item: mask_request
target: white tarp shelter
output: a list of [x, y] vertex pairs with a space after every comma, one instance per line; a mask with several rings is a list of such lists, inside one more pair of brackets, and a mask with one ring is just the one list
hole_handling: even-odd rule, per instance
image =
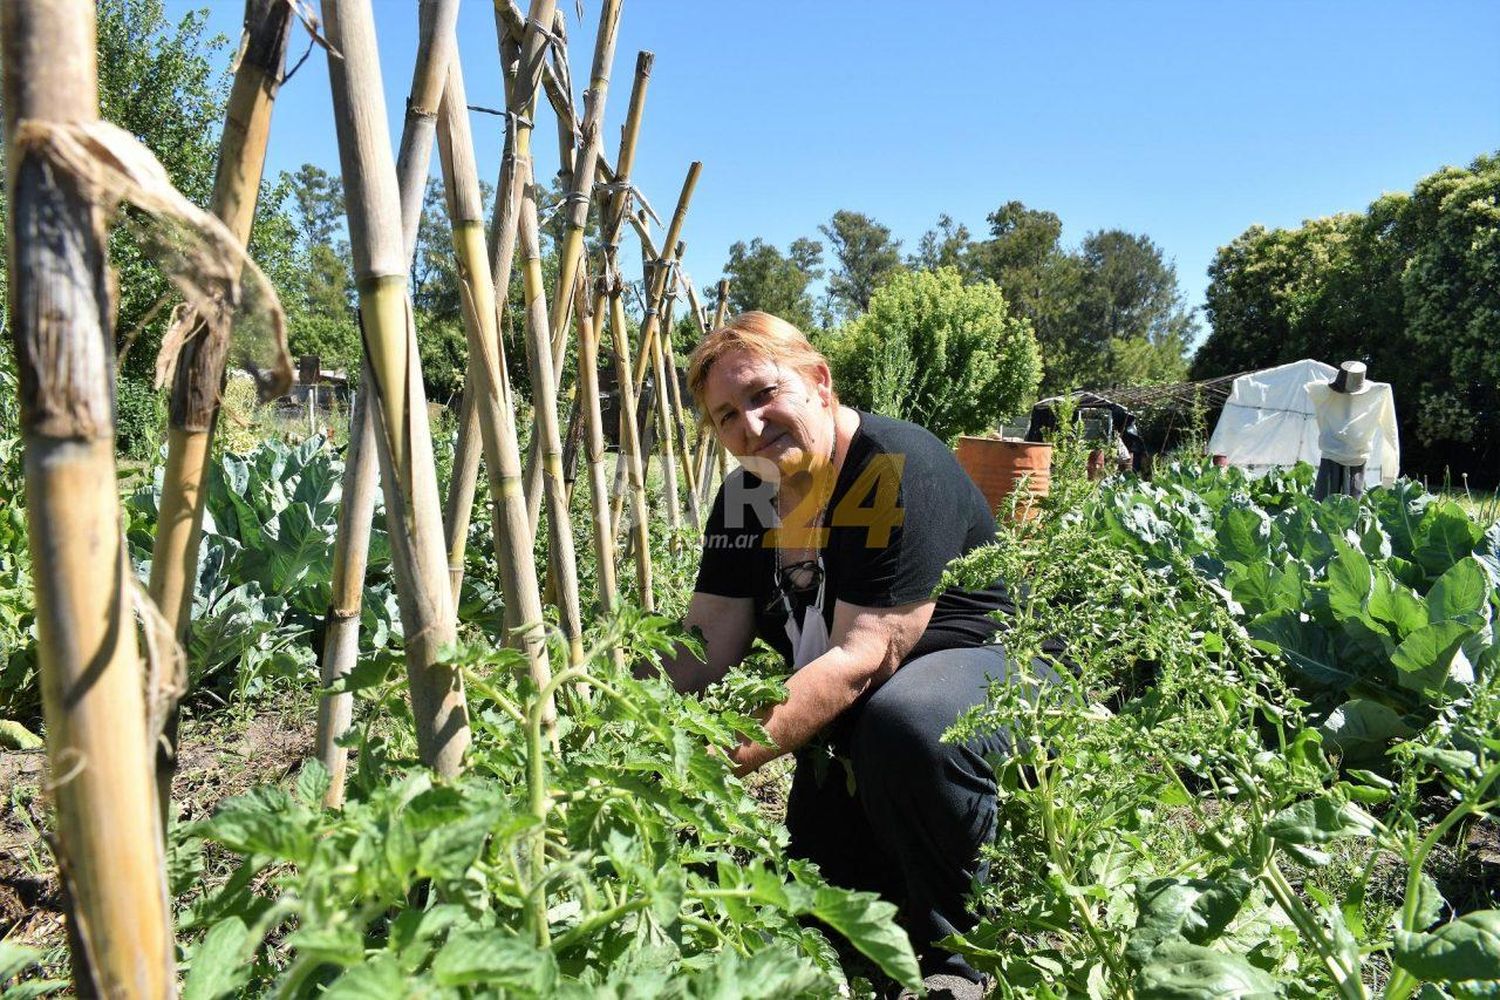
[[[1274, 467], [1289, 466], [1303, 460], [1317, 467], [1320, 461], [1319, 429], [1307, 383], [1331, 381], [1339, 369], [1309, 358], [1237, 377], [1210, 439], [1208, 449], [1211, 454], [1227, 456], [1228, 462], [1252, 475], [1262, 475]], [[1393, 479], [1399, 471], [1399, 445], [1393, 426], [1388, 434], [1377, 434], [1364, 472], [1370, 486]]]

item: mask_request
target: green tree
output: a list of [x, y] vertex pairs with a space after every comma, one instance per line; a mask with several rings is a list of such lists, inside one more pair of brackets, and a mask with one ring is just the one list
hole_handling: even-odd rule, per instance
[[1045, 360], [1042, 387], [1047, 392], [1062, 391], [1092, 380], [1087, 374], [1099, 360], [1096, 352], [1074, 342], [1079, 328], [1076, 317], [1081, 292], [1083, 268], [1077, 256], [1067, 253], [1060, 243], [1062, 223], [1055, 213], [1027, 208], [1022, 202], [1011, 200], [987, 216], [991, 238], [974, 243], [969, 251], [976, 274], [999, 285], [1012, 309], [1030, 321]]
[[1187, 348], [1197, 329], [1193, 311], [1186, 308], [1178, 287], [1175, 268], [1149, 237], [1116, 229], [1089, 233], [1079, 251], [1082, 273], [1072, 348], [1085, 357], [1102, 360], [1102, 371], [1094, 371], [1099, 386], [1181, 381], [1187, 370]]
[[774, 246], [754, 237], [749, 243], [737, 242], [731, 246], [723, 274], [730, 280], [730, 313], [761, 310], [777, 315], [807, 332], [819, 327], [814, 318], [815, 304], [809, 290], [811, 283], [821, 277], [822, 244], [807, 238], [794, 239], [785, 256]]
[[299, 235], [305, 246], [325, 245], [334, 246], [344, 226], [345, 209], [342, 179], [311, 163], [305, 163], [287, 178], [295, 210]]
[[880, 281], [891, 271], [901, 266], [900, 242], [892, 238], [890, 229], [862, 213], [838, 209], [827, 224], [820, 226], [820, 230], [826, 238], [835, 264], [828, 276], [827, 291], [834, 309], [845, 318], [852, 318], [868, 309], [870, 298]]
[[1206, 309], [1212, 330], [1195, 355], [1191, 371], [1195, 379], [1253, 369], [1305, 357], [1366, 361], [1374, 378], [1391, 383], [1396, 399], [1405, 466], [1439, 476], [1448, 468], [1471, 471], [1481, 478], [1493, 464], [1494, 446], [1485, 431], [1500, 417], [1500, 361], [1493, 345], [1500, 340], [1500, 211], [1500, 158], [1481, 155], [1467, 168], [1447, 167], [1418, 181], [1412, 193], [1381, 196], [1364, 212], [1311, 220], [1295, 229], [1250, 228], [1220, 250], [1211, 266]]
[[1487, 442], [1500, 414], [1500, 249], [1500, 156], [1481, 156], [1468, 169], [1448, 168], [1420, 180], [1407, 206], [1412, 230], [1421, 237], [1401, 274], [1403, 315], [1421, 375], [1414, 423], [1418, 436], [1426, 442], [1451, 441], [1472, 446]]
[[999, 287], [986, 280], [966, 285], [957, 269], [943, 268], [933, 271], [897, 271], [873, 294], [868, 312], [846, 326], [831, 348], [837, 386], [846, 403], [921, 424], [945, 440], [992, 427], [1001, 419], [1021, 411], [1033, 398], [1041, 373], [1040, 354], [1028, 320], [1014, 315]]
[[443, 318], [461, 318], [459, 280], [442, 180], [430, 177], [424, 196], [411, 272], [411, 289], [414, 308], [420, 312]]
[[956, 222], [947, 213], [939, 214], [936, 224], [919, 239], [916, 252], [907, 258], [907, 266], [914, 270], [934, 270], [940, 267], [951, 267], [958, 270], [966, 282], [976, 280], [979, 276], [970, 231], [964, 224]]
[[350, 248], [344, 236], [344, 193], [341, 179], [312, 164], [304, 164], [292, 173], [283, 172], [275, 187], [273, 200], [263, 196], [260, 215], [282, 216], [288, 221], [280, 231], [281, 238], [292, 237], [291, 273], [274, 276], [288, 319], [288, 339], [292, 355], [317, 354], [325, 366], [340, 368], [357, 378], [362, 347], [354, 309]]
[[[213, 65], [228, 43], [222, 36], [206, 37], [207, 10], [189, 12], [174, 25], [166, 18], [162, 0], [100, 0], [97, 9], [97, 49], [101, 116], [139, 138], [161, 161], [174, 185], [197, 204], [206, 206], [211, 193], [229, 79], [226, 73]], [[156, 358], [170, 312], [171, 287], [128, 228], [117, 228], [110, 238], [109, 255], [118, 279], [117, 339], [130, 342], [121, 365], [121, 377], [146, 382], [154, 377]]]

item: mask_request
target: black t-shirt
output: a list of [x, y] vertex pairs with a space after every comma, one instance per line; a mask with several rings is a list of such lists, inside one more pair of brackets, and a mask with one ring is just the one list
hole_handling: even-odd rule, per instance
[[[945, 445], [927, 430], [910, 423], [863, 412], [827, 507], [828, 534], [821, 555], [826, 575], [823, 614], [831, 634], [836, 601], [864, 607], [893, 607], [931, 599], [946, 565], [954, 558], [995, 540], [995, 523], [985, 499]], [[775, 516], [771, 489], [743, 467], [731, 474], [720, 490], [708, 519], [696, 592], [753, 600], [756, 634], [791, 662], [793, 652], [785, 631], [787, 612], [775, 583], [776, 554], [765, 538]], [[1000, 580], [983, 590], [946, 589], [938, 596], [928, 627], [905, 659], [910, 660], [940, 649], [980, 646], [991, 641], [999, 626], [991, 612], [1014, 613], [1014, 605]], [[799, 620], [816, 593], [797, 594], [793, 601]]]

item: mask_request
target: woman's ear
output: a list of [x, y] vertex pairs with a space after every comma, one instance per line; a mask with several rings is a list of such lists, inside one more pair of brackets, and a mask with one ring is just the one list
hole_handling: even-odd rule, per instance
[[831, 379], [831, 371], [826, 362], [819, 361], [812, 373], [812, 379], [819, 397], [825, 406], [832, 406], [834, 397]]

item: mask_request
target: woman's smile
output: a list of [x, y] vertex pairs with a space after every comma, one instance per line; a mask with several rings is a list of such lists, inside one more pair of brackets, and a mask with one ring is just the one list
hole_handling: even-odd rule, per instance
[[771, 450], [777, 448], [788, 436], [788, 432], [783, 430], [773, 434], [770, 438], [757, 446], [755, 450], [755, 455], [762, 455]]

